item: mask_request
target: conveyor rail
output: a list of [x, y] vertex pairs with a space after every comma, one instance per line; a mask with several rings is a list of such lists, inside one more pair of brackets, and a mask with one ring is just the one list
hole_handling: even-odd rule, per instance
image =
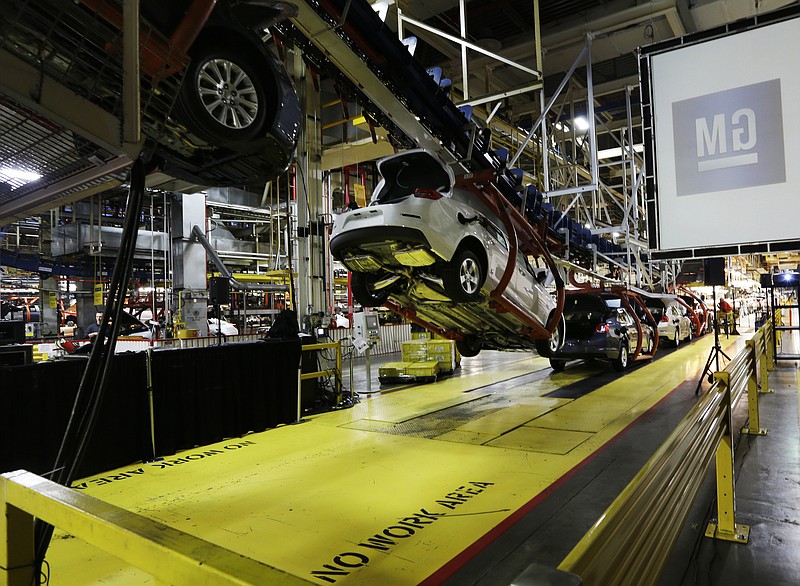
[[[543, 230], [543, 239], [551, 253], [560, 257], [569, 241], [570, 257], [589, 267], [598, 255], [619, 255], [618, 264], [625, 264], [622, 247], [600, 237], [543, 201], [542, 193], [532, 186], [527, 189], [525, 209], [520, 192], [523, 170], [506, 168], [508, 153], [503, 149], [493, 152], [488, 150], [487, 138], [477, 131], [463, 110], [459, 109], [425, 69], [411, 57], [406, 47], [384, 23], [366, 0], [307, 0], [298, 3], [298, 13], [292, 20], [293, 28], [278, 24], [279, 33], [293, 38], [316, 65], [335, 77], [345, 76], [354, 98], [379, 119], [398, 140], [405, 138], [409, 146], [425, 147], [436, 152], [447, 162], [460, 162], [465, 171], [492, 171], [494, 187], [539, 231]], [[523, 233], [530, 230], [522, 226]]]

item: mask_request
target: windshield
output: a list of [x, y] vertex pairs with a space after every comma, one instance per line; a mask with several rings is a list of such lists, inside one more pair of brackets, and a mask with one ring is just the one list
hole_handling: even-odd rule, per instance
[[389, 203], [403, 199], [413, 194], [417, 188], [434, 189], [441, 192], [448, 192], [451, 186], [449, 176], [441, 163], [429, 154], [424, 152], [413, 152], [402, 156], [383, 161], [379, 168], [384, 180], [377, 197], [378, 203]]

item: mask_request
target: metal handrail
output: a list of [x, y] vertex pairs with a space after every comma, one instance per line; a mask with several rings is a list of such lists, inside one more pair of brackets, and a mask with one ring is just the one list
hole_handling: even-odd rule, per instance
[[767, 431], [758, 427], [758, 371], [761, 366], [761, 387], [765, 388], [770, 361], [767, 341], [774, 331], [768, 321], [722, 371], [714, 374], [714, 382], [662, 445], [561, 563], [557, 569], [577, 574], [585, 585], [643, 585], [656, 584], [715, 456], [717, 471], [717, 522], [709, 525], [705, 536], [746, 544], [750, 528], [735, 523], [733, 493], [732, 410], [747, 390], [750, 406], [750, 426], [741, 432], [762, 435]]
[[272, 584], [299, 585], [311, 582], [168, 526], [25, 471], [17, 471], [0, 475], [0, 539], [5, 539], [6, 547], [0, 548], [0, 584], [11, 586], [28, 586], [36, 582], [33, 540], [33, 518], [38, 518], [151, 574], [157, 582], [166, 584], [223, 585]]

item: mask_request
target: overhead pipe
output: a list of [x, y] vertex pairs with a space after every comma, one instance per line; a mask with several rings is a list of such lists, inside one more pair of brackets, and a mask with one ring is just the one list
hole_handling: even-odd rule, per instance
[[289, 291], [289, 285], [249, 283], [243, 283], [235, 279], [206, 237], [203, 229], [196, 225], [192, 229], [192, 234], [205, 249], [217, 269], [223, 277], [227, 279], [233, 288], [238, 290], [253, 291], [282, 292]]

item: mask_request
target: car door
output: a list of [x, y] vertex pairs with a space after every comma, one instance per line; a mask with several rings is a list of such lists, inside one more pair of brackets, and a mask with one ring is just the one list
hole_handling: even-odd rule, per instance
[[638, 343], [638, 332], [633, 318], [625, 308], [618, 308], [618, 320], [625, 329], [628, 342], [628, 350], [631, 355], [635, 352], [636, 347]]
[[668, 328], [667, 326], [668, 338], [673, 340], [678, 330], [678, 325], [673, 306], [668, 304], [665, 308], [665, 314], [667, 318]]
[[535, 279], [534, 271], [525, 255], [520, 253], [512, 282], [516, 294], [524, 308], [535, 316], [543, 325], [547, 318], [547, 315], [541, 315], [542, 311], [539, 301], [539, 291], [538, 284]]
[[[486, 249], [488, 265], [488, 275], [494, 282], [499, 282], [503, 275], [508, 257], [508, 244], [505, 235], [493, 223], [486, 221], [481, 228], [483, 235], [482, 239]], [[507, 291], [511, 292], [512, 288], [512, 283], [510, 282]]]

